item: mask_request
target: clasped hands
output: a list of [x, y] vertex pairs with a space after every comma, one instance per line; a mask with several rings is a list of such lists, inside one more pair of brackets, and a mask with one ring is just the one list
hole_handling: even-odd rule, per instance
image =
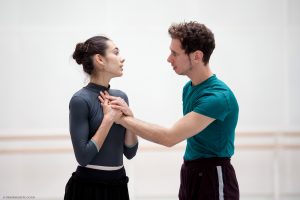
[[118, 124], [120, 124], [122, 117], [127, 116], [133, 116], [133, 114], [127, 103], [120, 97], [111, 96], [106, 90], [104, 93], [101, 91], [99, 96], [98, 97], [101, 103], [103, 110], [104, 117], [108, 117], [111, 120]]

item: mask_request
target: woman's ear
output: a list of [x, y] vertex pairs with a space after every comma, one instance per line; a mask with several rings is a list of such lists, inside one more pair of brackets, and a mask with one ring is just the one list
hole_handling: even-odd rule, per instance
[[95, 54], [93, 58], [93, 59], [95, 63], [96, 64], [102, 66], [106, 65], [105, 64], [105, 61], [104, 57], [99, 54]]

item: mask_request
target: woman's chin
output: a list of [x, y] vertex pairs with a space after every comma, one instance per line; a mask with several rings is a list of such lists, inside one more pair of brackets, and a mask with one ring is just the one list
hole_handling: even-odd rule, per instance
[[123, 72], [121, 72], [117, 74], [116, 73], [115, 77], [122, 77], [123, 76]]

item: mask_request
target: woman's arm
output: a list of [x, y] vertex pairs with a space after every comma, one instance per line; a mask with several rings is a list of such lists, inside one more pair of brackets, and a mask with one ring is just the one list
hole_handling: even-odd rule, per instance
[[[107, 107], [107, 103], [109, 100], [109, 106], [110, 104], [111, 108], [116, 108], [120, 110], [125, 116], [129, 116], [133, 117], [133, 113], [129, 107], [125, 100], [120, 97], [110, 96], [108, 92], [105, 91], [105, 93], [101, 92], [100, 93], [99, 99], [103, 105], [105, 102]], [[137, 136], [132, 131], [126, 130], [125, 139], [124, 143], [125, 143], [126, 146], [134, 146], [136, 143], [137, 145], [138, 140]], [[117, 106], [119, 107], [116, 107]]]
[[127, 146], [125, 147], [131, 147], [135, 146], [138, 142], [138, 139], [136, 135], [130, 131], [126, 129], [124, 144]]
[[[109, 104], [110, 104], [112, 108], [117, 105], [122, 105], [122, 109], [120, 109], [124, 115], [133, 117], [133, 113], [129, 107], [127, 102], [123, 99], [119, 97], [110, 96], [106, 91], [105, 94], [101, 92], [100, 95], [101, 95], [99, 98], [102, 104], [107, 100], [109, 100]], [[128, 159], [130, 159], [135, 156], [138, 146], [138, 137], [131, 131], [127, 129], [126, 130], [124, 142], [125, 145], [124, 154]]]
[[[102, 122], [99, 127], [95, 134], [91, 140], [89, 140], [89, 122], [88, 118], [89, 114], [89, 108], [86, 101], [82, 97], [78, 96], [74, 96], [71, 100], [69, 106], [70, 111], [69, 113], [70, 133], [74, 151], [77, 162], [82, 166], [86, 166], [94, 157], [98, 152], [102, 145], [114, 121], [113, 113], [105, 115]], [[121, 116], [121, 111], [120, 114]]]
[[101, 103], [103, 110], [104, 115], [103, 120], [100, 126], [93, 137], [92, 136], [92, 140], [96, 143], [98, 147], [98, 151], [102, 146], [107, 136], [109, 131], [115, 120], [121, 117], [122, 113], [123, 112], [117, 111], [119, 110], [112, 109], [110, 105], [108, 105], [108, 100], [104, 100], [104, 101], [105, 102]]
[[123, 152], [126, 158], [128, 159], [132, 159], [136, 154], [138, 147], [138, 140], [136, 135], [131, 132], [127, 129], [126, 129], [124, 145], [124, 152]]

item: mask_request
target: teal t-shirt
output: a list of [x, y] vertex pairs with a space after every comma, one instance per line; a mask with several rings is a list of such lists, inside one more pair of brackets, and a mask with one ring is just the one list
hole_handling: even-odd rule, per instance
[[183, 87], [183, 94], [182, 98], [183, 102], [183, 114], [185, 115], [192, 111], [215, 119], [212, 123], [199, 133], [187, 139], [187, 144], [184, 159], [187, 160], [192, 160], [200, 158], [219, 157], [231, 157], [234, 152], [235, 129], [237, 124], [239, 108], [237, 101], [233, 93], [227, 85], [216, 77], [215, 74], [203, 82], [193, 87], [191, 80]]

